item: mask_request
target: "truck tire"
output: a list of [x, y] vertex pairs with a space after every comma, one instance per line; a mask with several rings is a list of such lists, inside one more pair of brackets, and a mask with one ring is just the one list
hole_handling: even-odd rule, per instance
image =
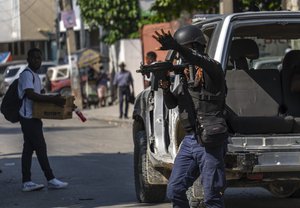
[[151, 165], [152, 164], [148, 161], [147, 148], [147, 144], [146, 135], [145, 131], [141, 130], [134, 133], [134, 175], [136, 195], [138, 201], [142, 203], [157, 203], [162, 202], [165, 200], [166, 190], [166, 185], [153, 185], [148, 183], [147, 176], [147, 169], [149, 165]]
[[270, 183], [268, 189], [274, 196], [280, 198], [284, 198], [291, 197], [295, 192], [297, 188], [297, 185], [296, 187], [295, 183], [288, 182], [284, 183], [278, 182], [272, 182], [274, 183]]
[[297, 189], [291, 196], [291, 198], [300, 198], [300, 189]]

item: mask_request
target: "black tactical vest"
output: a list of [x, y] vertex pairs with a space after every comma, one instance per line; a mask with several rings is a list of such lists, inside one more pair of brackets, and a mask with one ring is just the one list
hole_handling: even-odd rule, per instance
[[211, 115], [222, 116], [225, 105], [225, 99], [227, 91], [225, 79], [225, 76], [222, 82], [224, 83], [218, 83], [220, 87], [217, 88], [213, 82], [208, 76], [204, 70], [203, 72], [204, 82], [201, 86], [195, 87], [191, 86], [191, 84], [188, 84], [188, 90], [193, 101], [195, 112], [197, 112], [197, 115], [209, 116]]

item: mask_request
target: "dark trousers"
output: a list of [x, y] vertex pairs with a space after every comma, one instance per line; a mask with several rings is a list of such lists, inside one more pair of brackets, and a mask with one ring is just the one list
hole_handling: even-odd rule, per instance
[[43, 124], [41, 120], [39, 119], [30, 119], [22, 118], [21, 116], [20, 121], [24, 139], [23, 149], [22, 156], [22, 181], [24, 182], [31, 181], [31, 172], [32, 156], [34, 151], [36, 152], [37, 158], [47, 180], [50, 180], [54, 178], [48, 159], [46, 145], [43, 133]]
[[[120, 117], [122, 117], [124, 115], [126, 118], [128, 115], [128, 110], [130, 94], [130, 90], [129, 86], [124, 86], [126, 87], [119, 87], [119, 109]], [[123, 103], [125, 100], [125, 111], [123, 111]]]
[[204, 191], [204, 203], [207, 208], [224, 208], [223, 192], [224, 192], [226, 182], [225, 175], [225, 167], [223, 158], [224, 156], [224, 147], [222, 146], [215, 148], [206, 148], [199, 144], [193, 135], [187, 135], [183, 140], [181, 144], [180, 149], [176, 157], [167, 188], [167, 196], [173, 202], [173, 207], [180, 208], [189, 208], [189, 204], [187, 199], [186, 192], [189, 187], [193, 185], [193, 183], [198, 177], [200, 175]]

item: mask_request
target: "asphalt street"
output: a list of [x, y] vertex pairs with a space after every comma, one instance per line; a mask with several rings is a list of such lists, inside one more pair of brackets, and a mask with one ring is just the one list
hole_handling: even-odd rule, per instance
[[[171, 207], [171, 204], [167, 201], [161, 204], [140, 204], [136, 202], [134, 186], [133, 169], [133, 146], [131, 134], [131, 120], [122, 120], [121, 122], [98, 119], [96, 115], [100, 115], [97, 109], [87, 112], [83, 112], [89, 117], [87, 122], [82, 123], [75, 115], [73, 119], [63, 120], [44, 120], [44, 128], [45, 136], [48, 147], [49, 159], [53, 170], [57, 178], [69, 182], [69, 188], [62, 190], [49, 190], [46, 188], [40, 191], [25, 193], [21, 192], [21, 177], [20, 160], [22, 148], [22, 136], [19, 124], [12, 124], [8, 122], [0, 115], [0, 168], [4, 172], [0, 174], [0, 208], [94, 208], [103, 207], [112, 208], [147, 207], [164, 208]], [[231, 188], [226, 190], [225, 194], [226, 208], [300, 208], [300, 199], [279, 199], [272, 196], [268, 191], [258, 188]], [[35, 182], [47, 184], [41, 171], [36, 158], [34, 156], [32, 168], [32, 178]]]

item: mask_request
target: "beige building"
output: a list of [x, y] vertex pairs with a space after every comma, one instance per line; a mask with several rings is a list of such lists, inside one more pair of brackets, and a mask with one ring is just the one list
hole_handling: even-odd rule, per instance
[[45, 59], [51, 59], [51, 44], [56, 43], [55, 27], [56, 11], [56, 0], [8, 0], [6, 1], [0, 1], [1, 14], [0, 19], [1, 30], [0, 37], [0, 52], [9, 51], [11, 52], [14, 60], [26, 58], [26, 53], [29, 48], [35, 46], [42, 49], [45, 57]]
[[[26, 59], [27, 52], [29, 48], [36, 47], [42, 49], [45, 60], [56, 60], [57, 55], [58, 56], [63, 59], [66, 54], [65, 33], [65, 29], [62, 22], [56, 23], [57, 18], [60, 11], [58, 4], [59, 0], [2, 0], [0, 3], [0, 23], [1, 27], [0, 40], [0, 53], [10, 51], [14, 60]], [[90, 47], [99, 51], [99, 30], [88, 31], [87, 27], [81, 31], [81, 23], [79, 7], [76, 4], [76, 0], [72, 0], [76, 17], [76, 25], [74, 28], [75, 34], [76, 50], [81, 48]], [[60, 47], [56, 46], [60, 43]]]

